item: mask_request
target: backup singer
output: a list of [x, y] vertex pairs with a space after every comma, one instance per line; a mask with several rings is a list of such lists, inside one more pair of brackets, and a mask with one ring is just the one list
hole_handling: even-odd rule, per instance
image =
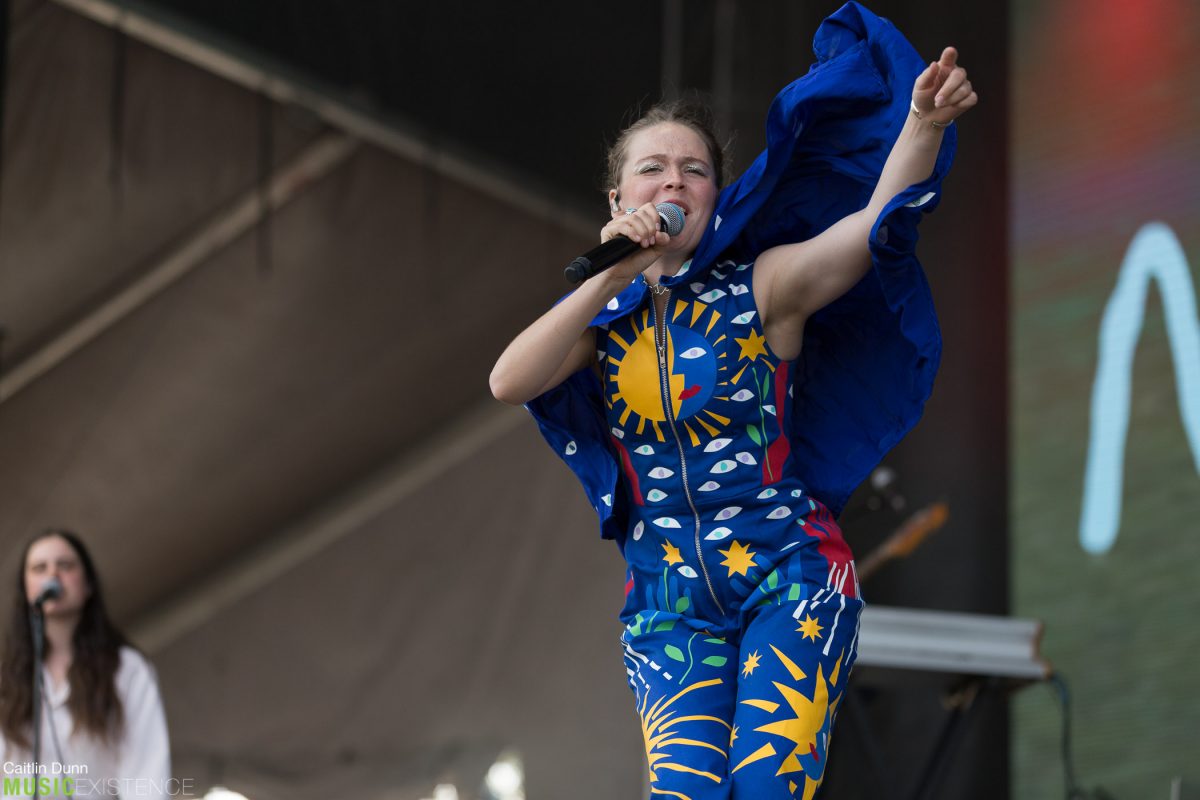
[[[35, 670], [41, 670], [43, 682], [40, 747], [41, 775], [71, 779], [55, 784], [55, 797], [69, 792], [75, 796], [167, 797], [170, 775], [169, 744], [165, 717], [153, 668], [142, 654], [130, 646], [108, 617], [99, 578], [90, 554], [78, 536], [66, 530], [50, 529], [31, 540], [24, 549], [0, 673], [0, 746], [5, 762], [22, 766], [30, 765], [33, 715], [32, 683]], [[45, 652], [42, 664], [34, 664], [29, 617], [31, 605], [49, 578], [57, 578], [62, 588], [60, 597], [44, 602]], [[4, 777], [35, 777], [27, 772]], [[25, 781], [18, 780], [18, 787], [25, 791]]]

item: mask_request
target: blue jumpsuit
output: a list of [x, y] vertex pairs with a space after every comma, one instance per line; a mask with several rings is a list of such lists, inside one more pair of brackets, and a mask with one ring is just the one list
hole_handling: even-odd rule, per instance
[[907, 114], [912, 83], [927, 64], [889, 22], [850, 2], [825, 21], [814, 38], [815, 65], [776, 97], [767, 118], [767, 148], [741, 177], [723, 190], [694, 258], [661, 284], [672, 289], [662, 320], [657, 317], [644, 281], [635, 281], [594, 320], [601, 373], [583, 369], [527, 405], [548, 443], [578, 476], [606, 537], [616, 540], [629, 565], [622, 619], [625, 660], [646, 742], [653, 796], [686, 800], [814, 798], [824, 773], [831, 726], [854, 659], [860, 600], [851, 556], [835, 521], [849, 495], [920, 418], [940, 361], [941, 341], [930, 290], [915, 254], [918, 220], [937, 206], [955, 148], [955, 128], [947, 128], [932, 175], [889, 201], [872, 226], [868, 243], [874, 267], [854, 288], [807, 320], [801, 357], [785, 363], [769, 352], [753, 300], [753, 261], [771, 246], [807, 239], [865, 206]]
[[725, 262], [708, 272], [706, 282], [680, 285], [671, 292], [661, 319], [648, 297], [644, 308], [598, 329], [597, 344], [613, 448], [622, 467], [631, 528], [623, 548], [629, 567], [623, 638], [626, 664], [645, 738], [653, 793], [677, 798], [811, 798], [822, 780], [833, 718], [852, 665], [861, 606], [852, 558], [828, 509], [809, 494], [796, 472], [791, 451], [792, 370], [769, 351], [753, 298], [753, 266]]

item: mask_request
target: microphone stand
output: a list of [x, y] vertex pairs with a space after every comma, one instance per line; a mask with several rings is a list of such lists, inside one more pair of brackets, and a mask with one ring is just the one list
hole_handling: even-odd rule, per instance
[[32, 722], [33, 726], [32, 747], [32, 757], [34, 776], [33, 800], [40, 800], [40, 777], [41, 719], [44, 687], [42, 677], [42, 664], [44, 649], [44, 615], [40, 599], [30, 607], [30, 622], [33, 650]]

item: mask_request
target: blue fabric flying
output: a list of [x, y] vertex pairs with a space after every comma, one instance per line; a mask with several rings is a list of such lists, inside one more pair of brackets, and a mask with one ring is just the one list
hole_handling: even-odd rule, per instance
[[[809, 239], [866, 205], [908, 113], [914, 80], [928, 66], [898, 30], [888, 21], [850, 1], [822, 23], [814, 38], [815, 65], [776, 96], [766, 118], [767, 147], [741, 177], [721, 192], [713, 216], [692, 260], [662, 283], [671, 286], [703, 279], [719, 258], [747, 264], [772, 246]], [[794, 363], [796, 382], [791, 445], [807, 489], [837, 516], [854, 490], [920, 418], [932, 388], [941, 355], [941, 337], [929, 287], [915, 253], [918, 221], [936, 207], [955, 152], [956, 130], [947, 127], [932, 175], [891, 199], [871, 227], [869, 245], [874, 268], [846, 294], [808, 319], [801, 356]], [[576, 473], [600, 519], [602, 536], [622, 542], [629, 512], [604, 417], [600, 384], [591, 369], [583, 369], [526, 405], [548, 443]], [[640, 279], [618, 295], [591, 324], [601, 325], [641, 307], [647, 289]]]

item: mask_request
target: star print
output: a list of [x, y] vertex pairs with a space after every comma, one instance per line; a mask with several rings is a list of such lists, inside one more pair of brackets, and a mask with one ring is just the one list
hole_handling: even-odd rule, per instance
[[747, 358], [753, 361], [760, 355], [766, 356], [767, 354], [765, 347], [765, 337], [752, 329], [746, 339], [736, 338], [734, 340], [740, 347], [739, 360]]
[[743, 677], [749, 677], [759, 665], [761, 655], [756, 651], [750, 655], [743, 666]]
[[662, 543], [666, 553], [663, 559], [665, 561], [670, 565], [683, 562], [680, 552], [678, 548], [669, 543]]
[[728, 557], [720, 564], [729, 568], [728, 577], [732, 577], [735, 573], [740, 575], [745, 576], [750, 568], [754, 566], [755, 553], [748, 550], [747, 546], [734, 541], [727, 550], [717, 550]]
[[801, 624], [797, 631], [803, 633], [805, 638], [815, 640], [820, 638], [820, 632], [823, 628], [818, 623], [816, 619], [806, 614], [806, 618]]
[[[786, 705], [765, 699], [746, 699], [738, 702], [768, 712], [773, 721], [754, 729], [786, 740], [792, 747], [784, 756], [775, 773], [776, 777], [795, 775], [797, 780], [789, 781], [789, 789], [798, 800], [813, 800], [824, 776], [829, 727], [841, 698], [839, 682], [843, 654], [838, 659], [829, 678], [825, 678], [822, 665], [818, 664], [811, 699], [797, 687], [780, 681], [771, 681]], [[751, 764], [780, 755], [769, 741], [730, 769], [731, 775]], [[803, 670], [772, 644], [771, 649], [797, 685], [808, 677]], [[796, 794], [801, 788], [798, 773], [804, 773], [802, 793]]]

